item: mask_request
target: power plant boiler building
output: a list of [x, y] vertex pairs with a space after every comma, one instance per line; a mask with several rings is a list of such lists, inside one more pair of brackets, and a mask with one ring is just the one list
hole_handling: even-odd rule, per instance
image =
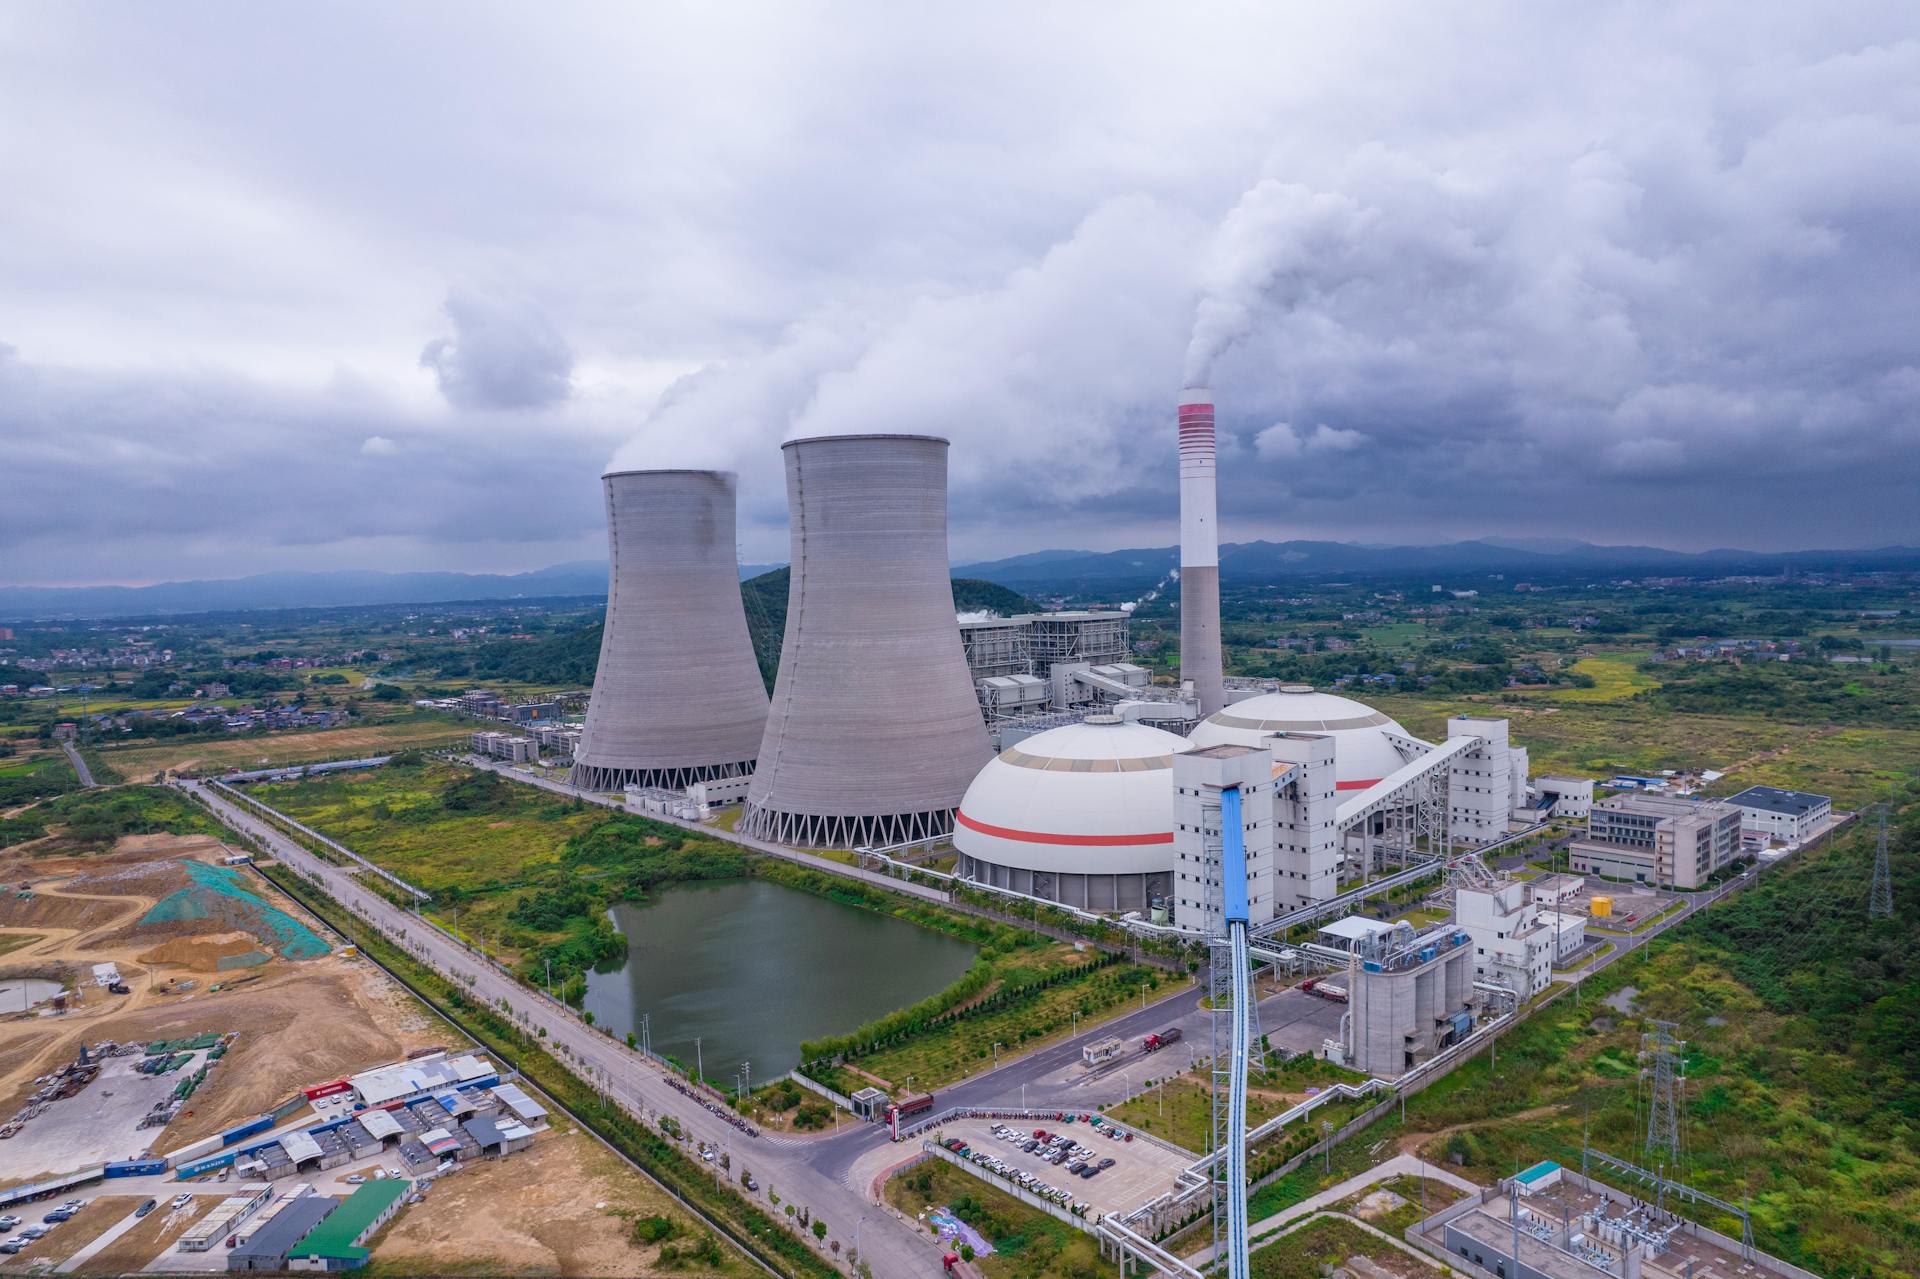
[[880, 434], [813, 437], [784, 444], [791, 527], [790, 589], [780, 669], [738, 831], [780, 843], [808, 847], [886, 846], [947, 835], [969, 784], [992, 754], [955, 620], [947, 546], [947, 440], [920, 435]]
[[636, 786], [673, 788], [752, 772], [767, 714], [768, 700], [747, 629], [735, 550], [735, 476], [705, 469], [612, 472], [603, 477], [610, 552], [608, 599], [598, 669], [571, 775], [573, 785], [603, 791]]

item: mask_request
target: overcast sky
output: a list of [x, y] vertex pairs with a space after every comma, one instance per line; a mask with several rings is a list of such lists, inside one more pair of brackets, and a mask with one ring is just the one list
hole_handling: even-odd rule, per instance
[[1487, 535], [1766, 548], [1920, 543], [1920, 7], [1895, 4], [1033, 5], [184, 4], [0, 7], [0, 582], [129, 582], [295, 568], [519, 570], [605, 554], [597, 475], [620, 466], [722, 465], [741, 472], [741, 552], [751, 562], [787, 556], [778, 442], [800, 433], [912, 430], [951, 437], [954, 557], [1175, 542], [1173, 412], [1184, 377], [1206, 376], [1220, 403], [1222, 536], [1421, 542]]

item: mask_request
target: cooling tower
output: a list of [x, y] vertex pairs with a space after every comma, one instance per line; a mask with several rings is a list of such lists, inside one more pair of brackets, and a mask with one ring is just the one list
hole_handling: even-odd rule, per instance
[[610, 547], [609, 593], [599, 664], [571, 779], [575, 785], [601, 791], [637, 784], [678, 789], [695, 782], [751, 773], [769, 705], [745, 620], [735, 548], [735, 478], [731, 473], [694, 470], [620, 471], [603, 476]]
[[739, 831], [792, 846], [843, 848], [921, 840], [951, 832], [956, 808], [992, 752], [962, 652], [948, 569], [945, 439], [910, 435], [849, 435], [797, 440], [784, 445], [791, 528], [791, 580], [781, 665]]
[[1183, 392], [1177, 418], [1181, 521], [1180, 596], [1182, 681], [1191, 681], [1202, 718], [1216, 712], [1224, 706], [1223, 666], [1221, 645], [1216, 498], [1216, 454], [1214, 407], [1211, 391], [1191, 387]]

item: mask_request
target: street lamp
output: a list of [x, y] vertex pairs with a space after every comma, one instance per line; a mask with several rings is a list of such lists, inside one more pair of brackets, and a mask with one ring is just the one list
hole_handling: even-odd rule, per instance
[[997, 1052], [999, 1047], [1002, 1046], [997, 1040], [992, 1044], [993, 1062], [993, 1067], [997, 1070], [998, 1065]]

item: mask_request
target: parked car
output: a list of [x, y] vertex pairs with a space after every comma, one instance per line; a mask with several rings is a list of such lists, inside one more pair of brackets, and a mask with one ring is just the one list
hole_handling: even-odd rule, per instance
[[0, 1215], [0, 1232], [12, 1230], [16, 1228], [21, 1222], [20, 1218], [11, 1214]]
[[1103, 1170], [1115, 1166], [1116, 1160], [1111, 1157], [1104, 1157], [1098, 1163], [1098, 1167]]
[[352, 1174], [342, 1179], [346, 1184], [357, 1185], [367, 1182], [367, 1177], [361, 1174]]
[[11, 1238], [0, 1243], [0, 1254], [12, 1255], [22, 1251], [28, 1246], [29, 1241], [22, 1238]]
[[193, 1196], [189, 1193], [182, 1193], [175, 1196], [171, 1202], [171, 1208], [177, 1210], [191, 1203]]
[[157, 1207], [157, 1200], [150, 1198], [144, 1201], [135, 1211], [136, 1218], [142, 1218]]

